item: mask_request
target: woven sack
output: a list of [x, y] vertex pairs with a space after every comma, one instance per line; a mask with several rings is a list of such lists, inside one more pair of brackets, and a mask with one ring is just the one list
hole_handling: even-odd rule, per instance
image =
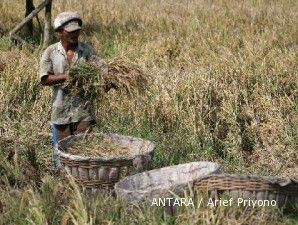
[[125, 200], [129, 203], [136, 204], [143, 201], [147, 199], [152, 199], [156, 197], [162, 198], [163, 197], [167, 197], [172, 191], [176, 194], [183, 194], [188, 187], [189, 183], [204, 176], [215, 173], [220, 173], [221, 171], [219, 165], [211, 162], [193, 162], [191, 163], [183, 164], [179, 165], [166, 167], [158, 169], [148, 171], [129, 176], [121, 180], [115, 184], [115, 191], [117, 195], [121, 198]]

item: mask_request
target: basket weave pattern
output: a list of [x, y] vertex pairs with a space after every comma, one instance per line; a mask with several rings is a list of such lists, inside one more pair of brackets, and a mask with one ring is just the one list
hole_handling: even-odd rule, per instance
[[290, 180], [275, 180], [264, 177], [240, 176], [224, 174], [222, 175], [212, 175], [196, 181], [194, 183], [194, 188], [196, 192], [203, 191], [208, 191], [210, 198], [217, 199], [224, 193], [233, 198], [253, 199], [258, 200], [275, 200], [277, 203], [282, 205], [289, 201], [294, 204], [298, 202], [298, 183]]
[[89, 134], [92, 135], [101, 136], [113, 143], [116, 143], [132, 149], [132, 154], [128, 156], [110, 157], [96, 157], [94, 156], [86, 157], [75, 155], [71, 155], [67, 153], [67, 148], [73, 145], [83, 137], [82, 135], [76, 135], [62, 140], [59, 144], [60, 159], [66, 171], [73, 176], [78, 184], [90, 191], [96, 191], [100, 189], [106, 189], [110, 190], [114, 188], [114, 184], [126, 176], [145, 171], [149, 168], [150, 161], [153, 155], [154, 146], [151, 142], [144, 140], [132, 137], [114, 134], [100, 134]]
[[[90, 160], [83, 162], [79, 162], [73, 161], [61, 156], [61, 161], [65, 167], [66, 171], [72, 175], [76, 179], [77, 183], [87, 188], [109, 188], [107, 189], [113, 188], [114, 184], [120, 179], [129, 175], [133, 173], [134, 169], [132, 160], [126, 161], [122, 161], [111, 163], [99, 163], [95, 161]], [[148, 169], [147, 167], [143, 169]]]

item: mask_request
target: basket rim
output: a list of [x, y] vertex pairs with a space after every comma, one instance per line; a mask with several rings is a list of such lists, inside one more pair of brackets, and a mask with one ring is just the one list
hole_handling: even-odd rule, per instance
[[[205, 163], [211, 166], [211, 165], [215, 167], [213, 168], [217, 168], [211, 173], [219, 174], [221, 173], [221, 169], [222, 169], [221, 165], [215, 162], [205, 161], [194, 161], [196, 162], [191, 162], [180, 164], [164, 167], [159, 168], [151, 170], [146, 171], [125, 177], [118, 181], [114, 186], [120, 189], [124, 189], [122, 187], [122, 185], [129, 180], [132, 180], [136, 178], [137, 177], [141, 177], [149, 174], [154, 175], [154, 173], [161, 172], [161, 173], [171, 169], [180, 167], [184, 167], [188, 165], [193, 164], [194, 166], [198, 166], [201, 164]], [[184, 181], [179, 184], [186, 184], [191, 182], [185, 182]], [[194, 181], [190, 181], [192, 182]]]
[[205, 180], [207, 180], [211, 178], [226, 179], [224, 178], [231, 179], [235, 179], [233, 180], [240, 179], [245, 181], [249, 181], [262, 182], [267, 183], [273, 185], [279, 185], [280, 187], [284, 187], [292, 184], [293, 185], [298, 185], [298, 180], [294, 178], [288, 177], [265, 176], [252, 175], [238, 174], [232, 174], [225, 173], [221, 174], [213, 174], [207, 175], [199, 179], [194, 181], [194, 182], [199, 183]]
[[74, 136], [81, 136], [86, 134], [78, 134], [69, 136], [65, 138], [64, 138], [58, 142], [58, 154], [63, 157], [66, 158], [71, 161], [102, 161], [106, 162], [126, 160], [132, 160], [139, 156], [147, 156], [153, 153], [156, 147], [155, 143], [151, 141], [141, 138], [125, 135], [120, 134], [116, 133], [111, 133], [98, 132], [94, 133], [90, 133], [86, 135], [94, 135], [94, 134], [99, 136], [102, 135], [107, 135], [107, 136], [111, 135], [121, 137], [129, 138], [132, 140], [138, 141], [147, 142], [149, 147], [147, 151], [145, 153], [141, 154], [130, 155], [124, 156], [113, 156], [109, 157], [97, 156], [83, 156], [70, 154], [63, 151], [61, 146], [60, 145], [61, 142], [64, 142], [70, 139], [74, 138]]

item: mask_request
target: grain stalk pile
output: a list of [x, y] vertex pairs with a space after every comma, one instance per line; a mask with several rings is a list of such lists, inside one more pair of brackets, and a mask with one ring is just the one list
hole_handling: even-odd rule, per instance
[[144, 93], [148, 84], [148, 80], [143, 72], [140, 67], [134, 64], [126, 62], [123, 60], [115, 60], [109, 64], [108, 71], [107, 73], [103, 73], [100, 68], [92, 63], [87, 63], [75, 65], [70, 68], [68, 73], [70, 78], [65, 87], [66, 87], [75, 95], [94, 100], [111, 88], [115, 88], [121, 92], [124, 92], [130, 95], [139, 94]]
[[103, 78], [107, 83], [117, 84], [116, 85], [120, 90], [124, 91], [129, 94], [142, 94], [147, 89], [149, 82], [148, 78], [144, 73], [143, 71], [138, 65], [131, 63], [125, 61], [120, 59], [118, 59], [111, 62], [110, 62], [109, 66], [109, 70], [108, 74], [104, 75]]
[[84, 63], [86, 64], [81, 64], [71, 67], [68, 73], [70, 78], [69, 83], [68, 81], [67, 87], [69, 88], [73, 95], [78, 95], [82, 97], [95, 98], [97, 94], [98, 96], [99, 87], [101, 83], [101, 72], [100, 68], [96, 67], [89, 63]]
[[120, 145], [110, 143], [102, 138], [95, 137], [97, 138], [87, 138], [81, 141], [68, 149], [68, 153], [70, 154], [84, 156], [95, 156], [106, 157], [130, 155], [130, 151], [129, 148], [124, 147]]

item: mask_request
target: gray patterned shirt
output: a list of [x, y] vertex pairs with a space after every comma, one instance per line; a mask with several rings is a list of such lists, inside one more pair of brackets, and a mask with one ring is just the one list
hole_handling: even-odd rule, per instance
[[[107, 65], [104, 60], [99, 57], [91, 46], [87, 44], [80, 42], [78, 44], [76, 51], [72, 60], [71, 65], [68, 64], [66, 53], [61, 43], [62, 42], [57, 42], [46, 49], [42, 55], [40, 63], [40, 79], [44, 76], [51, 74], [66, 74], [70, 66], [77, 64], [86, 62], [91, 60], [100, 67], [103, 73], [106, 73], [108, 69]], [[96, 120], [92, 111], [92, 105], [89, 104], [88, 101], [76, 96], [72, 96], [69, 90], [68, 90], [61, 85], [53, 86], [53, 97], [52, 95], [53, 105], [51, 119], [52, 124], [67, 124], [80, 121], [87, 121]]]

